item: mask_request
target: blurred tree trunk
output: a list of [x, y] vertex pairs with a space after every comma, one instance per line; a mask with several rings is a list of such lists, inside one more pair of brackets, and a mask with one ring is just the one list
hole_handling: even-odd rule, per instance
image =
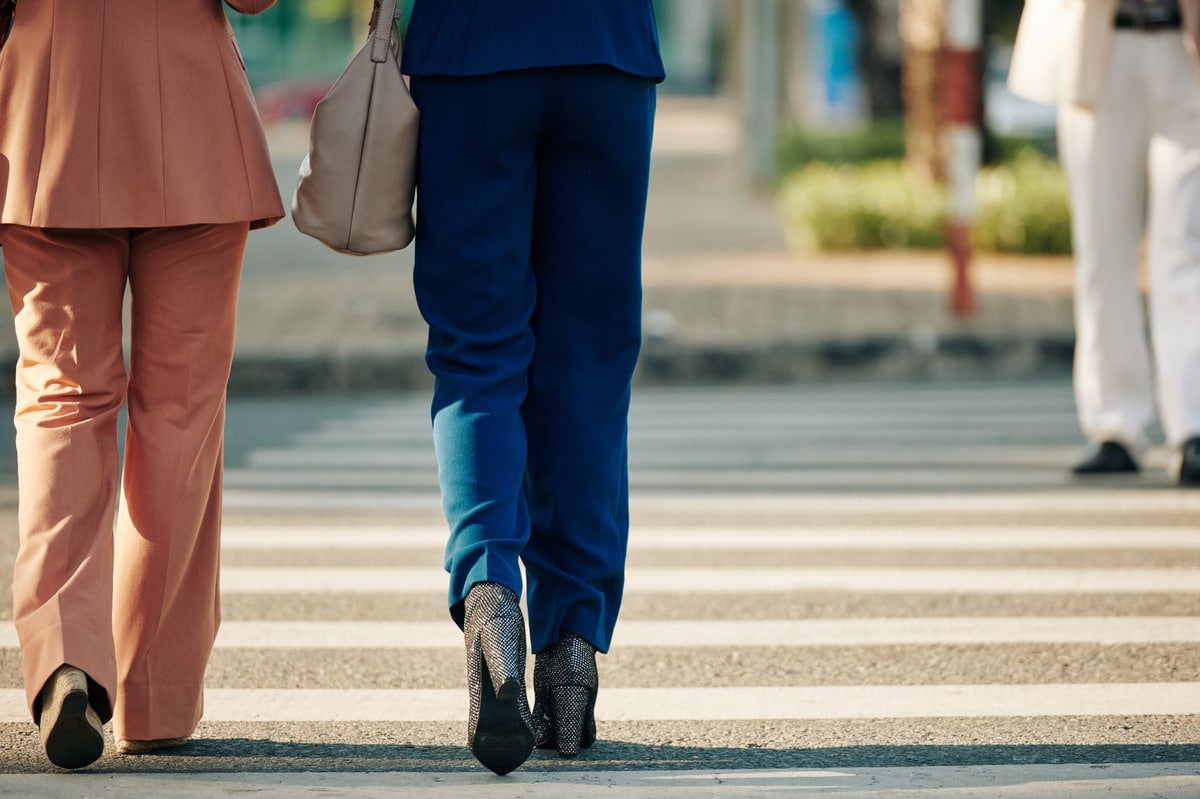
[[904, 44], [903, 91], [906, 137], [906, 159], [909, 167], [919, 174], [934, 180], [941, 180], [944, 175], [940, 132], [942, 123], [938, 100], [939, 55], [944, 33], [944, 0], [900, 0], [900, 33]]

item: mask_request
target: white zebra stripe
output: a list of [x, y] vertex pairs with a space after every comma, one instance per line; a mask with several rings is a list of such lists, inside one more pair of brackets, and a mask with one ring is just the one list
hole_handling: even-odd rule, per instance
[[[685, 527], [633, 525], [629, 540], [630, 551], [688, 550], [792, 551], [815, 550], [989, 551], [1100, 550], [1127, 549], [1146, 550], [1200, 550], [1200, 529], [1173, 527], [980, 527], [936, 529], [925, 527], [756, 527]], [[264, 549], [278, 550], [337, 550], [436, 549], [445, 546], [447, 535], [445, 524], [417, 526], [271, 526], [225, 525], [222, 534], [222, 547], [229, 551]]]
[[[1000, 593], [1123, 593], [1200, 592], [1200, 569], [1188, 568], [1168, 569], [1093, 569], [891, 568], [832, 568], [741, 568], [629, 569], [625, 583], [627, 593], [697, 593], [702, 594], [779, 592], [813, 590], [870, 592], [991, 594]], [[222, 591], [229, 593], [420, 593], [445, 591], [446, 575], [437, 568], [244, 568], [234, 567], [221, 570]]]
[[[1157, 762], [1153, 763], [1105, 763], [1102, 768], [1090, 763], [1032, 764], [985, 766], [860, 767], [850, 764], [836, 771], [819, 769], [671, 770], [658, 769], [517, 771], [499, 780], [478, 772], [309, 772], [173, 773], [104, 774], [106, 794], [131, 799], [210, 799], [214, 796], [252, 796], [256, 799], [291, 799], [345, 797], [360, 799], [507, 799], [518, 795], [524, 799], [611, 799], [614, 795], [626, 799], [726, 799], [731, 796], [753, 799], [816, 795], [846, 799], [924, 797], [943, 799], [1042, 799], [1051, 796], [1061, 799], [1193, 799], [1200, 794], [1200, 763]], [[59, 799], [67, 795], [62, 774], [7, 774], [4, 782], [12, 795], [33, 799]]]
[[[1014, 468], [964, 469], [958, 465], [949, 464], [940, 468], [913, 468], [909, 466], [886, 468], [709, 468], [693, 471], [686, 468], [630, 469], [630, 484], [644, 489], [685, 485], [692, 489], [743, 490], [834, 488], [847, 485], [866, 484], [894, 487], [927, 488], [949, 485], [965, 488], [988, 486], [1025, 486], [1035, 482], [1038, 474], [1054, 475], [1055, 480], [1066, 480], [1057, 466], [1040, 469]], [[375, 468], [372, 461], [388, 457], [387, 453], [360, 453], [352, 468], [311, 468], [232, 470], [226, 475], [226, 486], [233, 488], [294, 488], [303, 503], [307, 488], [324, 489], [342, 487], [348, 489], [438, 490], [435, 464], [405, 469]], [[322, 466], [334, 465], [332, 460]]]
[[[410, 490], [418, 488], [431, 492], [438, 492], [436, 464], [432, 462], [408, 469], [387, 469], [377, 468], [371, 464], [376, 458], [364, 452], [353, 468], [300, 469], [269, 469], [261, 468], [228, 470], [224, 476], [227, 489], [248, 488], [290, 488], [296, 491], [300, 501], [304, 500], [306, 486], [321, 489], [339, 488], [354, 489], [377, 489]], [[390, 458], [385, 452], [380, 454]]]
[[[925, 645], [982, 645], [1042, 643], [1120, 645], [1158, 643], [1200, 643], [1200, 617], [945, 617], [941, 618], [865, 618], [794, 620], [733, 620], [623, 621], [616, 630], [620, 648], [695, 647], [786, 647]], [[449, 620], [434, 622], [319, 621], [223, 621], [216, 642], [217, 649], [462, 649], [462, 634]], [[11, 625], [0, 626], [0, 648], [17, 648], [16, 631]]]
[[[768, 620], [623, 621], [617, 629], [620, 647], [784, 647], [1060, 643], [1087, 643], [1109, 645], [1200, 642], [1200, 617], [949, 617], [943, 618]], [[215, 644], [220, 649], [462, 649], [462, 633], [450, 622], [296, 621], [224, 621]], [[15, 627], [0, 625], [0, 650], [19, 647]]]
[[[925, 431], [925, 441], [917, 442], [918, 452], [936, 451], [929, 443], [936, 438], [952, 439], [959, 437], [939, 426], [947, 417], [945, 413], [919, 417], [908, 415], [901, 417], [882, 417], [860, 412], [839, 420], [823, 416], [797, 420], [794, 412], [792, 416], [774, 416], [758, 417], [749, 422], [734, 423], [718, 418], [648, 418], [635, 414], [631, 419], [632, 432], [636, 437], [630, 444], [636, 448], [644, 441], [655, 439], [661, 435], [676, 438], [683, 424], [707, 429], [720, 428], [738, 430], [746, 437], [778, 439], [782, 437], [808, 438], [845, 425], [847, 440], [870, 439], [876, 434], [897, 435], [891, 431]], [[427, 421], [420, 425], [396, 425], [361, 422], [351, 425], [326, 425], [317, 430], [295, 434], [290, 441], [301, 447], [314, 449], [352, 445], [432, 451], [432, 428]], [[1041, 433], [1044, 441], [1075, 447], [1078, 454], [1078, 442], [1073, 438], [1074, 416], [1067, 414], [1051, 415], [1027, 414], [1017, 412], [1000, 419], [994, 415], [980, 415], [969, 420], [973, 430], [1019, 429], [1026, 444], [1034, 439], [1034, 433]], [[702, 449], [705, 441], [693, 439], [679, 442], [689, 449]], [[993, 434], [987, 444], [988, 449], [1001, 449], [995, 442], [1001, 435]], [[970, 432], [971, 441], [979, 438], [980, 432]], [[1015, 449], [1011, 444], [1002, 449]]]
[[436, 489], [430, 487], [417, 491], [393, 490], [366, 491], [349, 489], [332, 491], [324, 491], [310, 487], [295, 487], [291, 490], [270, 490], [250, 489], [226, 486], [223, 496], [223, 507], [228, 511], [293, 511], [350, 513], [365, 512], [440, 512], [442, 508], [440, 497]]
[[[834, 719], [1182, 715], [1200, 714], [1200, 682], [1173, 683], [969, 685], [925, 686], [920, 685], [690, 688], [608, 688], [598, 693], [596, 716], [607, 721], [689, 721]], [[467, 697], [464, 689], [212, 689], [205, 691], [205, 720], [212, 722], [460, 722], [466, 719]], [[0, 690], [0, 723], [28, 721], [23, 690]]]
[[996, 514], [1015, 513], [1059, 514], [1067, 512], [1103, 514], [1122, 513], [1129, 515], [1148, 512], [1187, 516], [1200, 530], [1200, 491], [1168, 491], [1130, 487], [1102, 482], [1095, 487], [1063, 487], [1042, 491], [991, 492], [881, 493], [839, 492], [739, 493], [712, 491], [639, 492], [631, 488], [631, 502], [662, 512], [690, 512], [703, 515], [719, 512], [731, 516], [753, 513], [849, 513], [890, 518], [899, 513], [922, 514], [968, 514], [993, 518]]
[[[849, 766], [840, 771], [806, 770], [678, 771], [673, 770], [559, 771], [519, 771], [498, 780], [473, 772], [404, 772], [360, 773], [349, 772], [257, 773], [181, 773], [105, 774], [104, 785], [111, 795], [134, 799], [209, 799], [213, 796], [251, 795], [258, 799], [291, 799], [345, 797], [356, 799], [497, 799], [561, 799], [565, 794], [578, 799], [663, 799], [667, 797], [718, 799], [817, 795], [843, 798], [935, 796], [939, 799], [1027, 799], [1052, 795], [1061, 799], [1146, 799], [1193, 799], [1200, 794], [1200, 763], [1106, 764], [1100, 769], [1090, 763], [1051, 765], [866, 768]], [[14, 774], [5, 776], [13, 795], [34, 799], [61, 799], [62, 776]]]
[[[985, 522], [997, 514], [1014, 513], [1042, 514], [1085, 513], [1098, 515], [1150, 513], [1178, 515], [1194, 519], [1200, 529], [1200, 492], [1155, 490], [1110, 486], [1110, 491], [1062, 488], [1048, 491], [899, 493], [877, 493], [796, 491], [769, 493], [709, 489], [693, 491], [641, 489], [634, 485], [631, 489], [631, 505], [635, 517], [640, 510], [701, 516], [719, 514], [725, 517], [767, 513], [790, 514], [853, 514], [857, 516], [875, 516], [890, 520], [897, 514], [948, 514], [981, 516]], [[433, 485], [412, 492], [401, 483], [387, 490], [323, 490], [319, 487], [298, 487], [292, 491], [228, 487], [225, 492], [225, 506], [231, 509], [335, 511], [441, 511], [441, 500]]]
[[[917, 453], [937, 450], [931, 444], [936, 441], [983, 442], [990, 448], [996, 448], [997, 429], [1020, 429], [1022, 444], [1039, 441], [1078, 446], [1073, 437], [1061, 435], [1065, 430], [1072, 430], [1073, 418], [1067, 415], [1049, 417], [1026, 414], [1012, 414], [1005, 418], [988, 417], [952, 428], [941, 427], [946, 415], [883, 417], [858, 413], [839, 418], [817, 417], [766, 417], [737, 422], [715, 418], [696, 418], [649, 420], [631, 419], [632, 446], [636, 448], [647, 442], [676, 442], [688, 449], [702, 449], [712, 437], [761, 441], [837, 439], [866, 452], [865, 443], [873, 441], [912, 441], [918, 446]], [[319, 431], [296, 434], [292, 439], [294, 449], [268, 448], [262, 450], [253, 463], [266, 466], [282, 464], [284, 451], [300, 453], [300, 460], [319, 464], [322, 458], [346, 459], [363, 450], [398, 453], [433, 453], [432, 428], [412, 429], [362, 424], [351, 428], [323, 428]], [[912, 452], [906, 448], [896, 452], [875, 452], [882, 457], [902, 457]], [[696, 437], [697, 428], [706, 431], [703, 439]]]
[[[1200, 642], [1200, 617], [971, 618], [970, 617], [884, 619], [625, 621], [618, 628], [618, 640], [623, 647], [828, 646], [924, 644], [1075, 643], [1119, 644]], [[279, 630], [278, 623], [233, 623], [225, 623], [218, 645], [249, 647], [291, 645], [295, 646], [378, 647], [427, 647], [433, 642], [452, 649], [462, 648], [462, 633], [451, 623], [298, 622]]]
[[[661, 425], [675, 425], [702, 420], [728, 427], [755, 427], [790, 423], [808, 427], [825, 420], [866, 421], [942, 420], [949, 416], [978, 419], [982, 424], [996, 420], [998, 428], [1015, 419], [1049, 422], [1060, 418], [1074, 423], [1076, 417], [1069, 387], [1052, 399], [1021, 390], [994, 396], [956, 394], [947, 383], [922, 392], [896, 392], [902, 386], [889, 386], [887, 397], [864, 395], [821, 396], [809, 386], [784, 394], [771, 394], [761, 386], [742, 392], [723, 394], [717, 389], [657, 392], [647, 389], [635, 389], [630, 410], [631, 418]], [[414, 434], [430, 430], [429, 406], [395, 401], [375, 406], [356, 406], [352, 412], [325, 420], [315, 429], [353, 432], [371, 428], [386, 433], [408, 432]], [[1069, 435], [1077, 435], [1075, 427], [1064, 431]]]

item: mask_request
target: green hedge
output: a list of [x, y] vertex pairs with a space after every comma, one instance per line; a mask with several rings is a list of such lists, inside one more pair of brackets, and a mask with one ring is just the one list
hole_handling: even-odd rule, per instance
[[902, 119], [877, 121], [863, 128], [833, 133], [798, 131], [791, 131], [781, 135], [777, 151], [777, 165], [783, 175], [799, 168], [814, 163], [861, 163], [880, 160], [903, 159], [906, 147], [904, 123]]
[[[946, 189], [912, 176], [899, 159], [855, 164], [811, 163], [790, 173], [781, 185], [780, 204], [790, 238], [801, 247], [823, 251], [837, 251], [889, 248], [939, 248], [945, 246]], [[1071, 251], [1069, 214], [1065, 181], [1058, 164], [1029, 148], [1002, 164], [985, 168], [978, 178], [977, 191], [979, 210], [973, 226], [973, 241], [978, 251], [1032, 254], [1065, 254]]]
[[[780, 135], [777, 150], [777, 165], [782, 175], [814, 162], [859, 164], [872, 161], [904, 159], [906, 151], [905, 126], [903, 118], [877, 120], [860, 128], [831, 132], [800, 130], [785, 131]], [[1025, 137], [1009, 137], [986, 133], [984, 144], [984, 155], [986, 163], [1005, 162], [1019, 156], [1022, 151], [1032, 149], [1052, 155], [1055, 145], [1053, 140]]]
[[983, 251], [1029, 254], [1069, 254], [1072, 250], [1070, 217], [1066, 181], [1059, 164], [1029, 149], [1004, 164], [982, 170], [977, 183], [979, 212], [973, 227], [974, 246]]

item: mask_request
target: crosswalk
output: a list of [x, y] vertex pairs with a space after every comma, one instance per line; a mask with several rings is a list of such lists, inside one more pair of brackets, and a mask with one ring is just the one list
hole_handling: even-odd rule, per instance
[[[1200, 796], [1200, 494], [1171, 487], [1152, 451], [1144, 475], [1079, 484], [1064, 469], [1080, 449], [1068, 385], [1049, 381], [1016, 384], [952, 383], [641, 391], [631, 412], [631, 533], [627, 596], [612, 652], [601, 660], [600, 743], [575, 762], [539, 753], [508, 781], [529, 796], [591, 795], [605, 786], [623, 796], [798, 796], [878, 796], [930, 787], [930, 774], [941, 780], [937, 796]], [[425, 796], [434, 772], [445, 796], [503, 796], [463, 748], [466, 707], [460, 636], [446, 615], [440, 515], [426, 397], [379, 398], [296, 429], [237, 458], [228, 469], [222, 583], [225, 619], [210, 666], [205, 719], [186, 756], [101, 761], [121, 771], [180, 769], [203, 777], [213, 792], [268, 789], [253, 774], [290, 773], [270, 795]], [[0, 688], [0, 728], [26, 723], [16, 674]], [[161, 795], [161, 775], [125, 785], [130, 795]], [[22, 795], [59, 795], [31, 775]], [[16, 640], [3, 629], [0, 650], [11, 664]], [[362, 783], [357, 772], [386, 772], [388, 780]], [[0, 753], [0, 768], [26, 761]], [[230, 411], [230, 436], [237, 435], [237, 405]], [[220, 775], [245, 771], [242, 783]]]

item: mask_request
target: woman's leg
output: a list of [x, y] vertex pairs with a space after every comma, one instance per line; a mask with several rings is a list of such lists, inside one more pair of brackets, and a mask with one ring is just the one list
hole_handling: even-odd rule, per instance
[[1200, 435], [1200, 74], [1179, 37], [1163, 36], [1154, 52], [1154, 74], [1174, 77], [1158, 81], [1154, 111], [1155, 135], [1150, 148], [1150, 213], [1147, 243], [1150, 295], [1150, 318], [1162, 425], [1174, 473], [1178, 471], [1182, 447], [1189, 440]]
[[414, 282], [418, 303], [430, 329], [427, 362], [436, 379], [433, 407], [434, 436], [444, 508], [450, 529], [445, 562], [450, 575], [449, 600], [452, 618], [464, 628], [469, 703], [468, 746], [480, 763], [503, 775], [527, 759], [534, 742], [524, 680], [526, 651], [525, 627], [518, 600], [522, 589], [518, 558], [530, 532], [521, 486], [526, 462], [525, 431], [519, 410], [526, 394], [526, 372], [535, 347], [530, 322], [536, 295], [530, 249], [538, 153], [548, 81], [544, 72], [524, 72], [465, 79], [414, 79], [413, 93], [421, 113], [418, 222]]
[[1146, 446], [1146, 430], [1156, 417], [1149, 347], [1138, 279], [1139, 249], [1145, 225], [1146, 165], [1152, 113], [1143, 69], [1149, 37], [1120, 33], [1115, 36], [1103, 95], [1093, 110], [1064, 104], [1059, 108], [1059, 150], [1069, 183], [1075, 263], [1075, 318], [1076, 338], [1074, 372], [1075, 395], [1081, 429], [1091, 442], [1116, 441], [1136, 452]]
[[238, 288], [248, 223], [151, 229], [133, 233], [130, 276], [132, 315], [128, 422], [124, 474], [124, 497], [118, 521], [113, 625], [120, 681], [114, 724], [116, 738], [139, 740], [190, 737], [202, 713], [203, 677], [219, 622], [218, 582], [223, 446], [226, 388], [232, 359]]
[[496, 582], [521, 595], [519, 556], [528, 537], [528, 517], [521, 489], [526, 464], [525, 429], [519, 410], [526, 394], [526, 370], [535, 350], [530, 320], [537, 294], [529, 255], [535, 192], [538, 178], [537, 159], [546, 95], [546, 73], [534, 71], [469, 78], [413, 79], [413, 94], [421, 113], [418, 215], [414, 276], [417, 301], [429, 328], [427, 362], [436, 379], [432, 412], [442, 498], [450, 532], [445, 561], [450, 576], [449, 603], [453, 617], [462, 625], [462, 602], [474, 583]]
[[102, 720], [110, 718], [117, 688], [112, 628], [113, 522], [118, 480], [117, 418], [125, 397], [125, 372], [122, 349], [122, 306], [128, 263], [128, 231], [47, 230], [4, 225], [0, 230], [7, 280], [20, 354], [16, 375], [16, 439], [18, 463], [20, 544], [14, 571], [14, 616], [20, 642], [27, 700], [36, 719], [41, 688], [60, 665], [69, 664], [85, 672], [99, 689], [88, 693]]
[[533, 531], [523, 554], [527, 575], [532, 650], [539, 653], [566, 633], [575, 633], [603, 652], [608, 649], [621, 600], [628, 529], [627, 424], [631, 380], [639, 352], [641, 329], [641, 251], [655, 101], [654, 83], [612, 70], [586, 68], [557, 71], [555, 103], [540, 155], [533, 255], [539, 295], [533, 325], [536, 346], [523, 413], [529, 441], [527, 496]]

